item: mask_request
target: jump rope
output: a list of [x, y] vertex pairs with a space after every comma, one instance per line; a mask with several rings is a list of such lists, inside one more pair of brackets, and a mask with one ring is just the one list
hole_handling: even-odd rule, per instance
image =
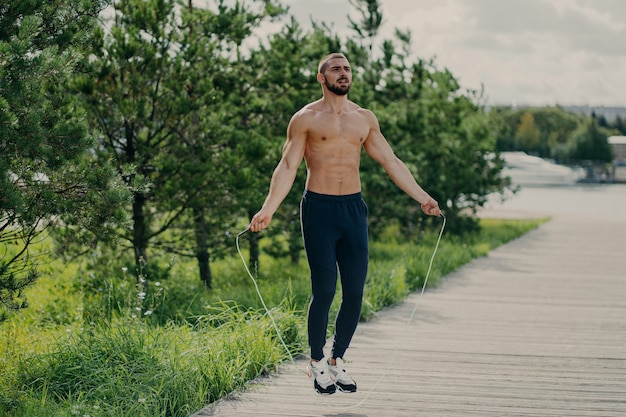
[[[246, 262], [241, 250], [239, 241], [242, 236], [249, 232], [249, 227], [238, 234], [236, 238], [236, 247], [245, 269], [253, 283], [258, 296], [266, 313], [270, 320], [280, 342], [286, 351], [293, 366], [299, 371], [309, 376], [308, 372], [298, 367], [295, 359], [285, 342], [274, 318], [270, 310], [266, 304], [259, 288], [257, 281], [251, 272]], [[443, 220], [442, 224], [429, 264], [418, 298], [414, 303], [414, 307], [406, 323], [407, 327], [412, 323], [420, 301], [424, 293], [438, 248], [446, 225], [446, 218], [442, 212], [441, 216]], [[381, 381], [385, 379], [389, 372], [396, 358], [399, 348], [397, 345], [382, 376], [370, 390], [366, 392], [365, 396], [356, 404], [345, 406], [340, 406], [324, 401], [330, 408], [345, 410], [353, 409], [357, 408], [365, 402], [374, 391], [376, 391]]]

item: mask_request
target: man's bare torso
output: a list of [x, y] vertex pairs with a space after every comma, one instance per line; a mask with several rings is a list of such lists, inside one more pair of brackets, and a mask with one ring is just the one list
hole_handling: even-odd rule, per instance
[[361, 192], [361, 186], [359, 172], [361, 149], [370, 132], [370, 124], [367, 117], [367, 111], [351, 102], [347, 110], [339, 114], [321, 106], [320, 102], [314, 102], [302, 109], [298, 117], [302, 117], [303, 127], [305, 128], [306, 142], [304, 158], [307, 166], [307, 177], [306, 188], [311, 191], [323, 194], [336, 195], [343, 195]]

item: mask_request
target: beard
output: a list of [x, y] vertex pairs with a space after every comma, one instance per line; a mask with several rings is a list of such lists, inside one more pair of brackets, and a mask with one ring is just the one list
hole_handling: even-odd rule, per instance
[[330, 84], [327, 79], [326, 81], [325, 79], [325, 84], [329, 91], [330, 91], [337, 95], [342, 96], [348, 94], [349, 91], [351, 86], [350, 84], [345, 84], [347, 85], [342, 86], [335, 84]]

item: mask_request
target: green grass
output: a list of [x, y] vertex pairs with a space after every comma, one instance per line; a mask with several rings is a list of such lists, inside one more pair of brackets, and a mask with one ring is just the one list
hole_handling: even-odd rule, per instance
[[[14, 356], [10, 391], [4, 384], [2, 401], [5, 415], [27, 416], [39, 414], [46, 409], [46, 415], [137, 416], [187, 416], [205, 405], [242, 386], [248, 381], [275, 368], [287, 355], [275, 336], [275, 332], [267, 316], [258, 312], [244, 311], [232, 306], [220, 306], [213, 315], [198, 318], [195, 325], [152, 326], [137, 318], [119, 317], [111, 321], [82, 328], [75, 328], [65, 334], [52, 337], [51, 342], [28, 354]], [[283, 336], [295, 351], [301, 349], [301, 320], [284, 311], [274, 314]]]
[[[288, 348], [286, 352], [239, 258], [235, 256], [212, 263], [216, 288], [209, 293], [197, 279], [194, 264], [168, 259], [167, 273], [138, 287], [122, 260], [108, 260], [105, 267], [91, 275], [83, 264], [64, 264], [57, 260], [45, 264], [43, 276], [28, 292], [31, 308], [14, 315], [0, 326], [0, 416], [186, 416], [228, 393], [241, 388], [258, 376], [273, 370], [290, 356], [306, 351], [305, 319], [309, 296], [309, 274], [304, 255], [298, 265], [264, 256], [260, 259], [261, 269], [254, 277]], [[369, 320], [385, 307], [399, 302], [411, 292], [421, 288], [437, 238], [437, 232], [426, 233], [410, 241], [402, 240], [392, 231], [376, 242], [371, 242], [370, 264], [361, 320]], [[481, 220], [481, 233], [460, 237], [443, 235], [427, 285], [436, 285], [443, 276], [500, 245], [538, 226], [543, 220]], [[337, 311], [340, 296], [333, 302], [332, 315]]]

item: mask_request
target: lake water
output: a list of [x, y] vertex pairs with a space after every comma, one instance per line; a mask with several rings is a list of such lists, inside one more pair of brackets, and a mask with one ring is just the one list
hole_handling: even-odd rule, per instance
[[507, 217], [514, 217], [522, 215], [532, 216], [577, 215], [584, 217], [590, 216], [618, 220], [626, 220], [626, 184], [578, 184], [566, 186], [523, 187], [520, 192], [501, 203], [497, 197], [491, 198], [481, 216], [497, 215]]

